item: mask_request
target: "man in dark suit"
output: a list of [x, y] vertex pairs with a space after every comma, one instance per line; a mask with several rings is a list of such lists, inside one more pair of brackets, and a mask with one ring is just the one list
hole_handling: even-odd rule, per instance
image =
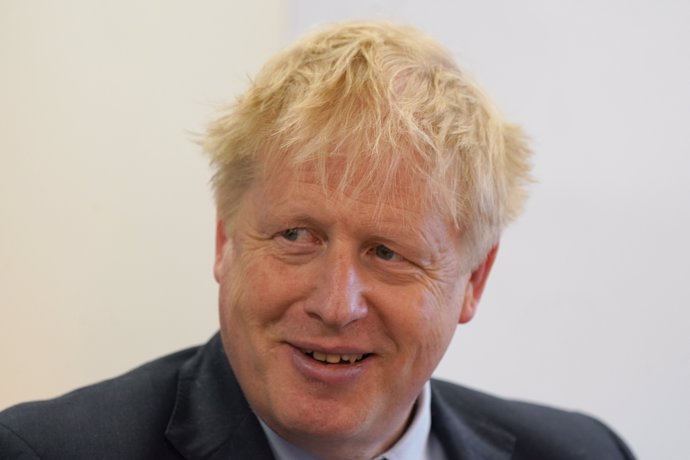
[[[215, 336], [208, 344], [198, 349], [186, 350], [145, 365], [121, 377], [76, 391], [55, 400], [22, 405], [3, 414], [0, 430], [0, 459], [223, 459], [274, 459], [264, 431], [243, 395], [225, 355], [219, 337]], [[527, 404], [502, 400], [443, 382], [431, 381], [431, 428], [444, 450], [446, 459], [604, 459], [633, 458], [617, 437], [597, 421], [585, 416]]]
[[271, 59], [238, 102], [209, 127], [204, 147], [211, 157], [218, 216], [214, 273], [219, 286], [221, 332], [203, 347], [170, 355], [117, 378], [69, 394], [55, 400], [17, 406], [0, 414], [0, 458], [305, 459], [616, 459], [633, 457], [617, 436], [593, 418], [528, 404], [503, 400], [447, 383], [429, 380], [459, 324], [472, 320], [495, 258], [502, 229], [521, 211], [529, 176], [529, 152], [519, 128], [505, 121], [486, 98], [434, 41], [412, 29], [385, 24], [346, 24], [329, 27], [304, 39]]

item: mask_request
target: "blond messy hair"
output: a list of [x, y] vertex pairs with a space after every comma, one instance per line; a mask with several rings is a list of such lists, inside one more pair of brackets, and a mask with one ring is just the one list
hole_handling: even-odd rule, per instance
[[214, 173], [212, 181], [220, 219], [230, 226], [244, 192], [258, 174], [277, 170], [287, 165], [298, 168], [307, 164], [316, 165], [323, 182], [328, 175], [327, 159], [339, 158], [338, 189], [374, 186], [384, 195], [400, 189], [401, 185], [396, 179], [403, 170], [415, 180], [404, 185], [415, 189], [415, 198], [425, 199], [462, 231], [472, 264], [479, 262], [499, 237], [506, 225], [518, 216], [526, 199], [525, 185], [529, 182], [530, 152], [520, 128], [506, 121], [482, 92], [456, 65], [448, 53], [432, 39], [413, 28], [385, 23], [348, 23], [329, 26], [299, 41], [270, 60], [242, 96], [208, 128], [203, 147], [210, 156]]

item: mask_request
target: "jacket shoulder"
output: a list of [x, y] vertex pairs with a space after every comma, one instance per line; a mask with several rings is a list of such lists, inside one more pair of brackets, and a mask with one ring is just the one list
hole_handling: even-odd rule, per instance
[[[105, 458], [168, 458], [156, 455], [166, 449], [163, 435], [175, 401], [178, 371], [182, 364], [195, 354], [196, 347], [175, 353], [145, 364], [121, 376], [76, 390], [55, 399], [24, 403], [11, 407], [0, 413], [0, 460], [26, 458], [56, 459], [69, 458], [90, 458], [90, 454]], [[103, 452], [110, 452], [111, 457], [103, 457]]]
[[593, 417], [577, 412], [568, 411], [526, 402], [504, 399], [448, 382], [432, 380], [432, 406], [445, 415], [444, 424], [449, 418], [458, 417], [464, 424], [472, 426], [479, 431], [485, 430], [488, 426], [511, 434], [514, 438], [514, 459], [602, 459], [634, 459], [634, 455], [622, 440], [605, 424]]

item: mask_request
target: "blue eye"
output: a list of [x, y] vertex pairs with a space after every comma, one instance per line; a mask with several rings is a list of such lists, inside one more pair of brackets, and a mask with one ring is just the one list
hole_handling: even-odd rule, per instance
[[297, 241], [299, 238], [301, 233], [305, 231], [304, 229], [298, 228], [291, 228], [280, 232], [281, 237], [290, 241]]
[[376, 256], [382, 259], [387, 261], [400, 260], [401, 256], [394, 251], [383, 245], [379, 245], [374, 248], [374, 252]]

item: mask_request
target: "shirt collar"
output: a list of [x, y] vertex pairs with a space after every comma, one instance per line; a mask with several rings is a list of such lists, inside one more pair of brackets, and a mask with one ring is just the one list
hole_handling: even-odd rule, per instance
[[[427, 382], [417, 400], [413, 418], [407, 429], [401, 438], [388, 450], [375, 458], [375, 460], [385, 459], [390, 460], [412, 460], [427, 459], [430, 445], [431, 411], [431, 394], [429, 381]], [[281, 437], [259, 419], [269, 441], [270, 446], [277, 460], [318, 460], [317, 458], [290, 443]]]

